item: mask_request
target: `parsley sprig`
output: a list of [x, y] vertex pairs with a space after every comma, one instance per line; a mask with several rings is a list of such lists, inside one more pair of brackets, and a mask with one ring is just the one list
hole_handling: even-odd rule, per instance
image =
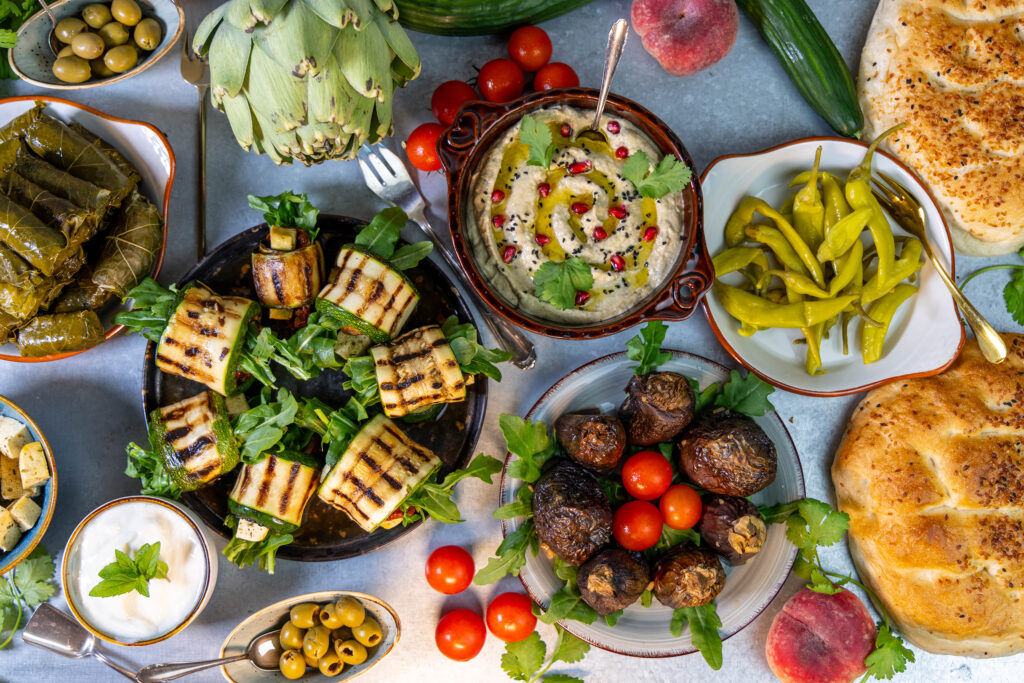
[[41, 546], [37, 546], [29, 556], [3, 577], [0, 577], [0, 638], [7, 634], [0, 643], [0, 649], [7, 647], [16, 633], [27, 620], [25, 616], [26, 611], [34, 608], [56, 595], [56, 588], [53, 582], [55, 566], [52, 556]]
[[545, 261], [533, 275], [534, 293], [540, 300], [548, 303], [560, 310], [568, 310], [576, 307], [576, 292], [581, 291], [588, 291], [595, 285], [591, 266], [583, 259], [578, 257], [570, 257], [561, 262]]
[[153, 544], [144, 544], [137, 551], [134, 559], [120, 549], [114, 549], [115, 560], [102, 568], [99, 572], [100, 582], [90, 590], [89, 595], [93, 597], [111, 597], [135, 591], [145, 597], [149, 597], [149, 581], [167, 579], [168, 565], [159, 558], [161, 544], [159, 541]]
[[556, 146], [551, 132], [546, 124], [539, 122], [531, 116], [527, 115], [521, 119], [519, 134], [519, 141], [527, 146], [529, 155], [526, 164], [540, 166], [544, 168], [549, 168]]
[[[1024, 325], [1024, 265], [1016, 264], [998, 264], [979, 269], [967, 277], [960, 285], [962, 290], [973, 278], [984, 273], [999, 270], [1012, 270], [1011, 277], [1004, 287], [1003, 292], [1003, 298], [1007, 310], [1017, 324]], [[1024, 258], [1024, 247], [1018, 251], [1018, 257]]]
[[550, 683], [583, 683], [582, 679], [565, 674], [551, 674], [547, 673], [556, 662], [571, 664], [581, 661], [590, 649], [590, 645], [557, 626], [558, 637], [550, 658], [547, 660], [547, 646], [536, 631], [524, 640], [507, 644], [501, 659], [502, 668], [511, 679], [528, 683], [539, 681]]
[[629, 156], [622, 170], [622, 175], [634, 185], [639, 193], [644, 197], [658, 199], [672, 192], [678, 192], [688, 185], [691, 179], [692, 173], [688, 166], [671, 154], [667, 155], [652, 169], [647, 155], [642, 151], [638, 151]]

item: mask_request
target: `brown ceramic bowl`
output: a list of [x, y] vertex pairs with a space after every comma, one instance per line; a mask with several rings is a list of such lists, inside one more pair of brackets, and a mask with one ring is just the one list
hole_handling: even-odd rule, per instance
[[664, 154], [674, 154], [691, 168], [693, 179], [683, 191], [683, 226], [682, 245], [669, 277], [649, 295], [621, 314], [604, 321], [579, 325], [563, 323], [528, 315], [516, 309], [492, 289], [479, 270], [467, 241], [466, 231], [476, 229], [467, 213], [471, 207], [470, 186], [476, 170], [495, 141], [526, 114], [555, 105], [567, 105], [581, 109], [595, 109], [598, 98], [598, 90], [577, 88], [534, 93], [507, 104], [470, 102], [463, 107], [452, 126], [438, 140], [438, 153], [447, 175], [449, 190], [449, 217], [455, 251], [471, 285], [485, 302], [500, 315], [522, 328], [551, 337], [571, 339], [589, 339], [607, 336], [649, 320], [679, 321], [690, 317], [713, 280], [713, 270], [704, 241], [702, 225], [702, 199], [699, 176], [683, 144], [664, 122], [636, 103], [613, 94], [609, 95], [606, 111], [634, 124], [654, 141]]

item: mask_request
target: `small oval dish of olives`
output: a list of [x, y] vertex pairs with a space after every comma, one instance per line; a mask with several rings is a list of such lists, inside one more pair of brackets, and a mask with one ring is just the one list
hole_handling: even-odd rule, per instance
[[[75, 89], [93, 87], [122, 80], [140, 72], [161, 58], [177, 40], [183, 29], [183, 12], [177, 0], [66, 0], [50, 4], [57, 22], [53, 25], [45, 12], [39, 12], [19, 29], [17, 43], [9, 51], [9, 60], [12, 68], [22, 79], [39, 86], [58, 89]], [[55, 47], [51, 48], [51, 30]]]
[[246, 660], [221, 667], [226, 679], [235, 683], [253, 683], [276, 680], [313, 680], [328, 678], [334, 681], [349, 680], [365, 672], [389, 653], [399, 639], [401, 625], [397, 615], [389, 605], [378, 598], [364, 593], [341, 591], [326, 591], [297, 596], [271, 605], [251, 615], [230, 633], [222, 645], [221, 657], [244, 653], [251, 639], [280, 628], [279, 643], [282, 651], [277, 672], [261, 671]]

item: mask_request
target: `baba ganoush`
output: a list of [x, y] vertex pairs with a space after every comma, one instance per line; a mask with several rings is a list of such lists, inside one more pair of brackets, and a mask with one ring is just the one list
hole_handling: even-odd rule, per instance
[[[592, 122], [593, 112], [562, 105], [533, 112], [529, 116], [550, 130], [555, 147], [549, 166], [528, 165], [529, 147], [520, 140], [521, 120], [492, 145], [472, 180], [468, 242], [479, 270], [498, 294], [521, 313], [558, 322], [582, 324], [606, 321], [638, 305], [671, 275], [682, 245], [683, 193], [672, 191], [658, 199], [643, 197], [622, 172], [628, 157], [642, 150], [653, 167], [665, 156], [646, 134], [625, 119], [605, 114], [600, 125], [610, 144], [574, 137]], [[589, 290], [576, 292], [574, 305], [561, 309], [535, 296], [534, 274], [547, 262], [562, 263], [573, 256], [583, 260], [590, 268], [594, 284]]]

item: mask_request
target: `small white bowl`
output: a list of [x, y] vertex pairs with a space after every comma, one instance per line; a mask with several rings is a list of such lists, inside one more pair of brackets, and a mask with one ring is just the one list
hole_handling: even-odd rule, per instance
[[[918, 293], [901, 306], [890, 326], [881, 359], [868, 365], [861, 362], [859, 325], [850, 324], [849, 355], [843, 355], [841, 329], [837, 325], [820, 347], [824, 374], [810, 375], [805, 370], [806, 345], [793, 343], [802, 337], [798, 330], [768, 329], [745, 338], [738, 333], [739, 323], [724, 310], [712, 288], [704, 298], [704, 307], [711, 327], [725, 349], [742, 365], [776, 387], [808, 396], [837, 396], [858, 393], [895, 380], [936, 375], [951, 365], [965, 342], [965, 332], [953, 300], [934, 268], [927, 260], [918, 274]], [[701, 178], [704, 197], [705, 242], [712, 257], [724, 249], [724, 225], [743, 197], [752, 194], [777, 207], [796, 189], [787, 186], [795, 175], [812, 167], [817, 147], [822, 146], [820, 168], [843, 178], [863, 159], [867, 144], [844, 138], [822, 137], [796, 140], [755, 154], [721, 156], [710, 164]], [[889, 175], [910, 189], [925, 209], [931, 246], [955, 279], [955, 265], [950, 234], [941, 213], [927, 189], [907, 167], [884, 151], [876, 150], [872, 167]], [[890, 220], [896, 235], [908, 234]]]
[[[80, 522], [72, 533], [65, 548], [61, 568], [61, 577], [68, 605], [76, 619], [88, 630], [102, 640], [119, 645], [130, 646], [143, 646], [158, 643], [175, 635], [187, 627], [205, 608], [212, 596], [217, 579], [218, 557], [212, 541], [203, 530], [199, 520], [188, 510], [170, 501], [156, 497], [139, 495], [119, 498], [97, 507]], [[180, 623], [171, 626], [164, 632], [152, 637], [135, 640], [122, 639], [101, 631], [85, 618], [80, 602], [82, 598], [75, 576], [81, 563], [79, 544], [82, 531], [91, 525], [99, 523], [103, 515], [119, 505], [142, 504], [162, 507], [183, 520], [195, 539], [203, 555], [204, 569], [202, 587], [195, 602]], [[109, 549], [110, 561], [114, 559], [114, 546]], [[114, 598], [102, 598], [102, 600], [117, 600]], [[98, 576], [94, 583], [100, 582]]]

